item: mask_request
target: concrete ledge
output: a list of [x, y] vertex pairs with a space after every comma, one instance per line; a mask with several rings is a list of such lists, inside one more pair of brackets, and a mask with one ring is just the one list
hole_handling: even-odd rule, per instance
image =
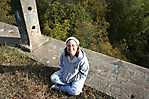
[[20, 35], [17, 27], [12, 25], [1, 22], [0, 23], [0, 37], [7, 37], [16, 38], [20, 38]]
[[18, 28], [17, 26], [16, 28], [16, 26], [1, 22], [0, 23], [0, 44], [4, 44], [20, 47], [22, 50], [30, 52], [31, 51], [37, 49], [49, 40], [49, 38], [43, 35], [40, 35], [40, 37], [36, 36], [38, 37], [33, 41], [32, 42], [32, 46], [31, 44], [29, 45], [26, 43], [27, 41], [28, 40], [24, 41], [25, 36], [20, 37], [22, 36], [20, 35], [26, 35], [24, 34], [20, 34]]
[[21, 40], [19, 32], [17, 27], [12, 25], [7, 24], [2, 22], [0, 22], [0, 42], [1, 44], [16, 45], [21, 43]]
[[149, 69], [144, 68], [137, 65], [126, 62], [115, 58], [111, 57], [95, 52], [88, 50], [86, 50], [89, 59], [90, 65], [90, 70], [87, 82], [86, 83], [92, 87], [97, 89], [107, 94], [115, 97], [118, 99], [149, 99]]
[[[133, 64], [105, 55], [90, 50], [84, 49], [86, 51], [88, 59], [89, 59], [90, 67], [90, 69], [88, 77], [86, 83], [89, 86], [107, 94], [114, 97], [118, 99], [149, 99], [149, 69], [144, 68], [137, 65]], [[44, 44], [39, 48], [34, 50], [33, 51], [30, 56], [34, 56], [34, 60], [35, 59], [47, 65], [57, 67], [59, 57], [65, 45], [64, 44], [62, 41], [51, 38], [50, 37], [49, 41]]]

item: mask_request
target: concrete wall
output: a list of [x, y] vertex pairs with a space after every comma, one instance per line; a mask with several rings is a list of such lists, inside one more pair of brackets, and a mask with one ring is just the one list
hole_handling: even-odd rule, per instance
[[[86, 83], [89, 86], [107, 94], [114, 97], [118, 99], [149, 99], [149, 69], [144, 68], [118, 59], [104, 55], [103, 54], [92, 51], [85, 49], [86, 52], [89, 60], [90, 65], [90, 69], [88, 77]], [[35, 50], [31, 53], [37, 60], [50, 66], [56, 66], [57, 68], [59, 57], [62, 51], [64, 46], [64, 42], [50, 38], [50, 40], [43, 46], [36, 50]]]
[[111, 57], [98, 53], [92, 51], [86, 50], [89, 59], [90, 65], [90, 70], [88, 79], [86, 83], [90, 85], [90, 86], [108, 94], [109, 95], [116, 97], [118, 99], [149, 99], [149, 69], [144, 68], [118, 59]]

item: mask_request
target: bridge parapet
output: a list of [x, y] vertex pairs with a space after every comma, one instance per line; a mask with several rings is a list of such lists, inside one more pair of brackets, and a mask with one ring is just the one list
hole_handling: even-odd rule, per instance
[[[90, 68], [89, 75], [86, 82], [87, 85], [98, 90], [116, 98], [117, 99], [149, 99], [149, 69], [145, 68], [139, 66], [122, 60], [115, 58], [99, 53], [87, 49], [83, 49], [86, 51], [88, 59], [89, 59]], [[53, 66], [58, 67], [58, 60], [62, 51], [63, 51], [64, 46], [64, 42], [51, 38], [50, 37], [49, 41], [38, 49], [34, 50], [32, 53], [32, 55], [36, 57], [37, 60], [41, 62], [50, 66]]]

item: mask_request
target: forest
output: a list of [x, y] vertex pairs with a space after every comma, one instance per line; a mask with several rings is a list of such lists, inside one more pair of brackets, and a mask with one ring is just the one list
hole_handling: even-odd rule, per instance
[[[114, 57], [148, 68], [149, 68], [149, 30], [149, 0], [37, 0], [37, 5], [40, 24], [42, 34], [58, 39], [65, 41], [66, 37], [73, 36], [77, 37], [80, 41], [82, 47], [86, 48]], [[10, 2], [13, 0], [0, 0], [0, 21], [16, 25], [15, 16], [13, 10], [11, 6], [13, 2]]]

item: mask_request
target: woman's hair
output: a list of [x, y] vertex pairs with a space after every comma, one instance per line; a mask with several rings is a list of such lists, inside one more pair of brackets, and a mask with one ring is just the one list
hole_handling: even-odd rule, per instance
[[[64, 48], [65, 56], [69, 56], [70, 55], [68, 51], [67, 52], [67, 47]], [[78, 46], [75, 56], [78, 57], [79, 53], [80, 47]]]

